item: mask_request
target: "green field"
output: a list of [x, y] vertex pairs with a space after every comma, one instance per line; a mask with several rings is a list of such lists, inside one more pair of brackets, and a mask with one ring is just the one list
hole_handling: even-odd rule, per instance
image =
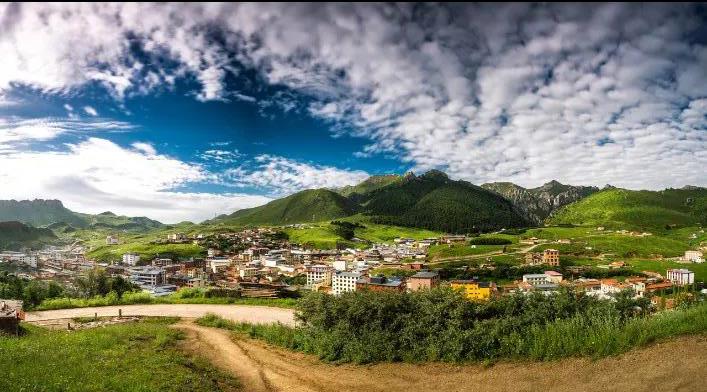
[[430, 260], [441, 258], [470, 256], [500, 251], [503, 249], [504, 245], [476, 245], [473, 247], [470, 245], [434, 245], [430, 247], [428, 255]]
[[205, 251], [201, 246], [193, 244], [155, 244], [135, 242], [129, 242], [116, 245], [103, 245], [96, 248], [87, 253], [88, 258], [100, 261], [118, 261], [122, 259], [122, 254], [131, 252], [137, 253], [144, 259], [150, 259], [160, 255], [168, 255], [180, 258], [198, 257], [204, 255]]
[[375, 224], [367, 222], [364, 217], [357, 215], [351, 218], [341, 219], [350, 222], [357, 222], [366, 227], [355, 229], [355, 237], [366, 242], [356, 242], [346, 240], [335, 233], [334, 228], [329, 222], [323, 222], [310, 224], [305, 228], [284, 228], [283, 231], [287, 233], [291, 242], [302, 244], [321, 249], [335, 249], [337, 244], [361, 248], [368, 246], [367, 242], [380, 243], [392, 243], [393, 239], [398, 238], [412, 238], [418, 240], [433, 237], [439, 237], [441, 233], [429, 230], [395, 226]]
[[36, 327], [27, 327], [28, 333], [21, 337], [0, 337], [0, 367], [1, 371], [0, 391], [208, 391], [235, 391], [240, 389], [237, 380], [217, 370], [204, 360], [187, 356], [176, 347], [183, 334], [168, 325], [175, 320], [153, 319], [139, 322], [71, 332], [61, 331], [49, 331]]

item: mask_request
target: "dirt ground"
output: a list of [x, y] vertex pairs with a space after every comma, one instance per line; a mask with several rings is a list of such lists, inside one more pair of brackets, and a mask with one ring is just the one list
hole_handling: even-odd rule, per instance
[[33, 322], [46, 320], [67, 319], [79, 317], [92, 317], [96, 315], [100, 317], [108, 317], [117, 316], [120, 308], [123, 316], [162, 316], [192, 318], [202, 317], [208, 313], [212, 313], [229, 320], [256, 323], [273, 323], [278, 322], [288, 325], [294, 325], [294, 311], [290, 309], [260, 306], [242, 305], [194, 304], [157, 304], [153, 305], [127, 305], [79, 308], [27, 312], [26, 321]]
[[496, 391], [624, 391], [707, 391], [707, 336], [682, 337], [614, 357], [597, 360], [585, 359], [567, 359], [553, 362], [501, 363], [486, 367], [481, 365], [415, 364], [339, 365], [322, 363], [314, 357], [269, 346], [261, 342], [245, 338], [236, 338], [228, 331], [198, 326], [186, 320], [175, 326], [187, 332], [188, 337], [183, 344], [185, 349], [209, 359], [217, 366], [236, 375], [243, 384], [246, 391], [378, 391], [401, 392], [424, 391]]

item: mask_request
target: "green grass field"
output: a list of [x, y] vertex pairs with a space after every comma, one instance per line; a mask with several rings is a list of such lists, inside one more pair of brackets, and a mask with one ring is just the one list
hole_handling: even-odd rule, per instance
[[473, 247], [469, 245], [434, 245], [430, 247], [428, 255], [430, 260], [441, 258], [470, 256], [484, 254], [492, 252], [500, 251], [503, 249], [503, 245], [477, 245]]
[[182, 337], [182, 333], [168, 326], [175, 320], [167, 319], [153, 319], [139, 322], [71, 332], [61, 331], [49, 331], [36, 327], [27, 327], [28, 333], [21, 337], [0, 337], [0, 368], [2, 372], [0, 379], [0, 391], [185, 391], [235, 391], [240, 389], [237, 380], [217, 370], [204, 360], [187, 356], [178, 349], [177, 344]]
[[102, 245], [94, 249], [87, 253], [87, 258], [102, 261], [118, 261], [122, 259], [122, 254], [131, 252], [137, 253], [144, 259], [150, 259], [160, 255], [169, 255], [181, 258], [197, 257], [205, 255], [205, 251], [201, 246], [193, 244], [155, 244], [135, 242], [129, 242], [116, 245]]
[[[343, 244], [347, 246], [360, 248], [368, 246], [366, 243], [348, 241], [336, 234], [332, 225], [328, 222], [317, 223], [309, 224], [307, 228], [285, 228], [284, 230], [288, 235], [291, 242], [302, 244], [322, 249], [332, 249], [336, 248], [337, 244]], [[390, 243], [396, 238], [405, 238], [422, 239], [432, 237], [439, 237], [441, 233], [428, 230], [395, 226], [381, 225], [366, 222], [364, 218], [360, 217], [356, 219], [346, 219], [346, 221], [354, 221], [363, 224], [366, 228], [355, 228], [355, 237], [359, 239], [376, 243]]]

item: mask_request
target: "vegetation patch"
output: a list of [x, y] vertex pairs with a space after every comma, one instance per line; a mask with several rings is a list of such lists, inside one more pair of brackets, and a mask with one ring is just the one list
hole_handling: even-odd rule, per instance
[[5, 391], [202, 391], [234, 391], [240, 389], [237, 380], [217, 370], [204, 360], [187, 356], [178, 350], [176, 344], [182, 337], [182, 333], [168, 326], [175, 320], [152, 319], [126, 325], [113, 325], [102, 328], [73, 331], [47, 331], [37, 327], [27, 327], [28, 333], [19, 338], [9, 337], [0, 337], [0, 369], [4, 369], [0, 382], [0, 390]]

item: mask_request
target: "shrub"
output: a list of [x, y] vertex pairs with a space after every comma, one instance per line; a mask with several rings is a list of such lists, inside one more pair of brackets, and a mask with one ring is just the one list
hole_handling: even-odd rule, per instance
[[505, 238], [493, 237], [477, 237], [470, 240], [468, 244], [477, 245], [506, 245], [513, 244], [511, 240]]

